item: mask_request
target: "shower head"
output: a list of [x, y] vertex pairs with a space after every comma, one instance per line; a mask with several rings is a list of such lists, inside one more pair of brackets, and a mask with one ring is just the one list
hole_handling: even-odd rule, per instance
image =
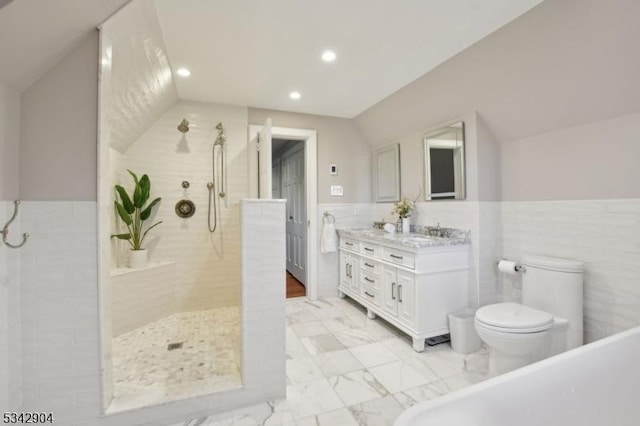
[[219, 122], [216, 126], [215, 128], [220, 132], [224, 132], [224, 128], [222, 122]]
[[178, 131], [184, 134], [188, 132], [189, 130], [189, 122], [185, 119], [183, 119], [179, 125], [177, 127]]

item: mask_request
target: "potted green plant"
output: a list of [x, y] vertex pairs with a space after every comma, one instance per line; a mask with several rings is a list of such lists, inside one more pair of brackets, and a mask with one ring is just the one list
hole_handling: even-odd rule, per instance
[[117, 215], [126, 226], [128, 233], [116, 234], [110, 236], [122, 240], [126, 240], [131, 246], [129, 265], [132, 268], [141, 268], [145, 266], [147, 262], [148, 256], [147, 250], [142, 245], [147, 233], [153, 228], [163, 222], [161, 221], [157, 222], [150, 226], [144, 229], [144, 222], [150, 218], [153, 209], [161, 200], [161, 198], [157, 198], [147, 204], [150, 197], [150, 191], [151, 185], [149, 177], [145, 173], [139, 180], [136, 174], [129, 170], [128, 171], [133, 178], [135, 185], [132, 198], [121, 185], [115, 185], [115, 189], [120, 201], [116, 199], [115, 204], [115, 208]]

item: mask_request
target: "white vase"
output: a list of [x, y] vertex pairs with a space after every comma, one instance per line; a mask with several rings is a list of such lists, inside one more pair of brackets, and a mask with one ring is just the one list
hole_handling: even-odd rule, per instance
[[408, 217], [402, 219], [402, 232], [403, 234], [407, 234], [410, 233], [410, 220]]
[[130, 268], [134, 269], [138, 269], [143, 268], [147, 265], [148, 257], [148, 253], [147, 249], [141, 249], [139, 250], [130, 250], [129, 264]]

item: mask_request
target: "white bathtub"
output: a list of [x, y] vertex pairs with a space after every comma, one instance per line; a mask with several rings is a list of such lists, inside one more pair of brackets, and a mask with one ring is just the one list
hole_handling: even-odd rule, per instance
[[417, 404], [402, 413], [396, 421], [394, 426], [541, 426], [640, 426], [640, 326], [633, 329], [564, 353], [437, 399]]

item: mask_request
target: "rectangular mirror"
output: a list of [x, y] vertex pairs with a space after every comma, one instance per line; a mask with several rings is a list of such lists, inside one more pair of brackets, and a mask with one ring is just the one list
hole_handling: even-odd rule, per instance
[[373, 160], [374, 177], [376, 184], [376, 189], [375, 200], [380, 203], [385, 202], [395, 202], [400, 200], [400, 156], [399, 143], [394, 145], [383, 147], [374, 151], [374, 162]]
[[455, 199], [460, 200], [465, 199], [465, 165], [464, 142], [464, 122], [458, 122], [428, 134], [424, 138], [425, 178], [425, 200]]

